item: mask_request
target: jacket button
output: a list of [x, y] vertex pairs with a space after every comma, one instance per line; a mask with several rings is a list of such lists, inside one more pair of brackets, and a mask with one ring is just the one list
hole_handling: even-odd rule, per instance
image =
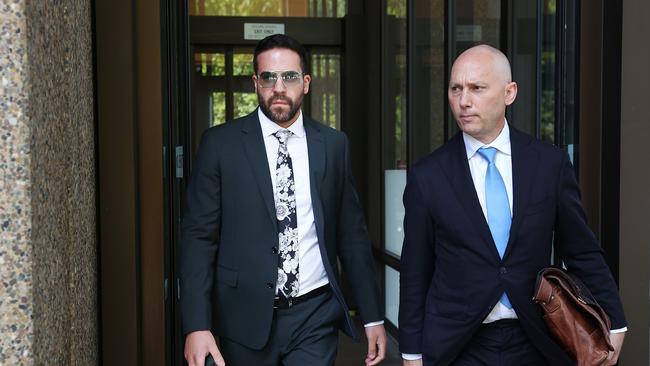
[[276, 247], [272, 247], [271, 250], [273, 254], [277, 254], [278, 253], [278, 249]]
[[272, 282], [269, 282], [266, 284], [267, 288], [272, 289], [274, 287]]
[[507, 271], [506, 267], [500, 267], [499, 270], [500, 274], [506, 274], [507, 272]]

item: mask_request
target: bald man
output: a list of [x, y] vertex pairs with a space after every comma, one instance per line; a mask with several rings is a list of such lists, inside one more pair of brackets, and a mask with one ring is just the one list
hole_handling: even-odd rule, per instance
[[611, 340], [615, 347], [607, 360], [607, 366], [616, 363], [627, 327], [616, 285], [602, 255], [601, 247], [587, 225], [573, 168], [566, 153], [557, 147], [542, 142], [515, 129], [505, 118], [506, 107], [516, 101], [517, 84], [512, 82], [509, 62], [502, 52], [482, 44], [460, 54], [453, 65], [449, 81], [448, 101], [460, 131], [443, 146], [410, 167], [405, 194], [405, 239], [401, 258], [399, 330], [400, 347], [405, 365], [571, 365], [575, 363], [550, 336], [537, 305], [531, 300], [538, 271], [550, 264], [552, 246], [570, 272], [581, 278], [612, 320]]

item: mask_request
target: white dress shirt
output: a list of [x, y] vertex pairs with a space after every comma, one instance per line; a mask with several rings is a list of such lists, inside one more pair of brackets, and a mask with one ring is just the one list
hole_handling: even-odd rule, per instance
[[[463, 136], [471, 175], [483, 213], [487, 223], [487, 212], [485, 194], [485, 179], [488, 163], [477, 151], [483, 147], [494, 147], [497, 151], [495, 158], [495, 164], [504, 182], [506, 188], [510, 209], [511, 216], [512, 216], [513, 198], [512, 169], [511, 148], [508, 124], [506, 121], [501, 132], [493, 142], [487, 145], [467, 134], [463, 132]], [[508, 308], [498, 300], [494, 307], [483, 322], [488, 323], [503, 319], [517, 319], [516, 312], [512, 309]]]
[[[311, 199], [309, 166], [307, 141], [301, 111], [299, 117], [288, 129], [293, 133], [287, 141], [287, 147], [292, 163], [295, 185], [296, 209], [298, 237], [299, 279], [299, 288], [298, 297], [312, 290], [329, 283], [319, 248]], [[283, 128], [271, 120], [258, 108], [258, 116], [260, 121], [274, 193], [276, 193], [276, 167], [278, 155], [279, 140], [272, 134]]]

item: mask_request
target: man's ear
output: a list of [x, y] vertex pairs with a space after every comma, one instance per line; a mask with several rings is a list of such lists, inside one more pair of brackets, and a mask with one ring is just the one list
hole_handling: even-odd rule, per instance
[[511, 82], [506, 85], [505, 90], [505, 105], [508, 106], [512, 104], [515, 100], [517, 95], [518, 87], [516, 82]]
[[311, 75], [307, 74], [303, 76], [303, 94], [308, 94], [311, 80]]
[[252, 75], [252, 79], [255, 92], [257, 93], [257, 75]]

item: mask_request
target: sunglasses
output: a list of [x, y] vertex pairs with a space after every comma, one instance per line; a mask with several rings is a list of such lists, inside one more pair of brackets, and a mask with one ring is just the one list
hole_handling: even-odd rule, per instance
[[302, 79], [303, 73], [295, 71], [265, 71], [258, 75], [258, 80], [261, 86], [265, 88], [269, 88], [274, 87], [278, 79], [281, 78], [283, 84], [287, 87], [298, 85]]

